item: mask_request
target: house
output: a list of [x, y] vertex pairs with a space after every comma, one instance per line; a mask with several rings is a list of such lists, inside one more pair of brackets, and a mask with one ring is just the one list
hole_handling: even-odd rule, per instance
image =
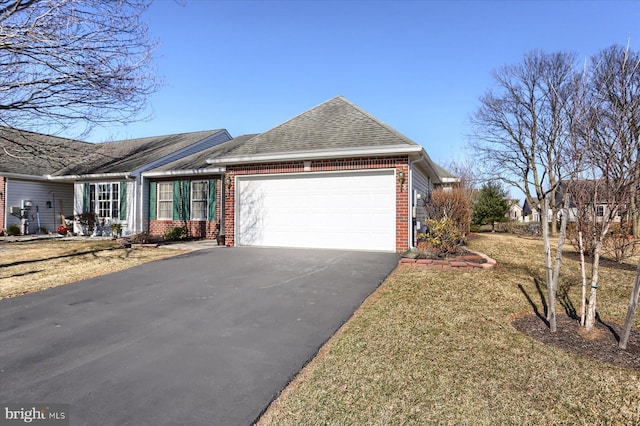
[[519, 200], [515, 199], [508, 200], [509, 209], [507, 213], [507, 217], [512, 221], [524, 222], [523, 208], [519, 204]]
[[[194, 180], [203, 179], [196, 191], [204, 191], [205, 182], [216, 185], [216, 215], [211, 214], [206, 229], [218, 229], [225, 237], [226, 245], [379, 250], [401, 252], [414, 245], [419, 219], [417, 206], [418, 194], [430, 194], [434, 186], [450, 184], [457, 180], [434, 163], [422, 147], [342, 97], [336, 97], [261, 134], [234, 139], [189, 162], [181, 161], [143, 173], [150, 185], [150, 231], [158, 235], [167, 227], [181, 222], [176, 212], [176, 203], [184, 209], [191, 201], [176, 196], [176, 188], [183, 188], [182, 194], [194, 193]], [[196, 166], [208, 155], [206, 165]]]
[[73, 183], [48, 180], [47, 176], [73, 162], [79, 162], [94, 149], [94, 145], [89, 143], [0, 126], [0, 232], [12, 225], [18, 225], [24, 234], [33, 234], [42, 229], [53, 232], [62, 222], [60, 216], [73, 216]]
[[[104, 228], [111, 223], [120, 223], [126, 235], [148, 230], [153, 235], [163, 235], [166, 230], [176, 226], [187, 227], [191, 236], [224, 239], [226, 246], [267, 246], [372, 250], [402, 252], [413, 246], [424, 221], [423, 204], [435, 187], [454, 185], [458, 180], [430, 159], [424, 148], [342, 97], [335, 97], [263, 133], [232, 138], [225, 129], [112, 142], [87, 146], [82, 142], [83, 161], [70, 161], [37, 175], [40, 181], [72, 187], [73, 214], [95, 212]], [[73, 230], [81, 233], [86, 231], [76, 222]]]
[[[0, 155], [0, 182], [4, 187], [0, 213], [5, 223], [4, 228], [13, 223], [21, 224], [21, 218], [9, 215], [10, 207], [21, 206], [22, 200], [28, 200], [32, 204], [24, 234], [36, 233], [41, 226], [52, 232], [62, 223], [82, 213], [95, 213], [102, 228], [108, 233], [110, 224], [117, 223], [121, 224], [124, 235], [139, 233], [148, 225], [144, 209], [148, 195], [144, 191], [142, 172], [211, 147], [231, 139], [229, 133], [223, 129], [109, 142], [101, 144], [93, 144], [11, 129], [1, 128], [5, 143], [14, 154]], [[82, 234], [88, 234], [76, 220], [73, 231]], [[34, 219], [39, 216], [40, 226]]]

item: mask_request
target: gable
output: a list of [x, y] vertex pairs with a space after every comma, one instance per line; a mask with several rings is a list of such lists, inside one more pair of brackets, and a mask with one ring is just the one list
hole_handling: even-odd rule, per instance
[[419, 147], [416, 143], [365, 112], [342, 97], [336, 97], [308, 111], [297, 116], [274, 128], [256, 136], [227, 153], [225, 156], [234, 157], [310, 151], [327, 151], [374, 147], [392, 147], [400, 145], [415, 147]]

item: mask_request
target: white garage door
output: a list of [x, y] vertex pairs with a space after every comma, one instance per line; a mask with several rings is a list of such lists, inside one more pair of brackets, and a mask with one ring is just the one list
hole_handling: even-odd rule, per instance
[[242, 245], [349, 249], [395, 251], [395, 178], [393, 169], [363, 172], [299, 174], [237, 177], [236, 218], [237, 244]]

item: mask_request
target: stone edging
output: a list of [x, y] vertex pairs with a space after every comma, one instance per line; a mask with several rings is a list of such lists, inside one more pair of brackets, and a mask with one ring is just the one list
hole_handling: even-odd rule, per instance
[[400, 259], [399, 264], [400, 265], [433, 269], [459, 269], [469, 270], [492, 269], [496, 264], [495, 260], [480, 252], [469, 250], [467, 250], [477, 256], [482, 257], [487, 262], [483, 263], [479, 263], [468, 261], [464, 261], [464, 258], [456, 260], [424, 259], [414, 259], [404, 258]]

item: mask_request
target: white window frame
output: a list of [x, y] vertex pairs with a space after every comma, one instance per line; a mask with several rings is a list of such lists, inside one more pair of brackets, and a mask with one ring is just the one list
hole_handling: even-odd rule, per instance
[[[156, 201], [156, 219], [161, 220], [173, 220], [173, 181], [169, 181], [167, 182], [157, 182]], [[167, 204], [170, 206], [168, 210], [168, 216], [162, 216], [163, 212], [161, 206], [164, 202], [165, 208]], [[163, 185], [169, 188], [168, 193], [165, 188], [164, 194], [162, 189]], [[161, 197], [164, 195], [166, 198]], [[166, 207], [165, 212], [166, 214]]]
[[[192, 180], [190, 187], [191, 192], [190, 201], [191, 204], [190, 209], [190, 219], [196, 221], [206, 221], [208, 218], [208, 202], [209, 182], [206, 180]], [[196, 198], [197, 193], [194, 189], [195, 184], [204, 184], [204, 191], [200, 192], [201, 198]], [[196, 204], [200, 204], [205, 207], [200, 209], [202, 215], [198, 217], [195, 213], [197, 209], [195, 208]]]
[[96, 183], [90, 183], [89, 202], [89, 211], [95, 214], [98, 219], [102, 219], [119, 220], [120, 214], [120, 182], [98, 182]]

